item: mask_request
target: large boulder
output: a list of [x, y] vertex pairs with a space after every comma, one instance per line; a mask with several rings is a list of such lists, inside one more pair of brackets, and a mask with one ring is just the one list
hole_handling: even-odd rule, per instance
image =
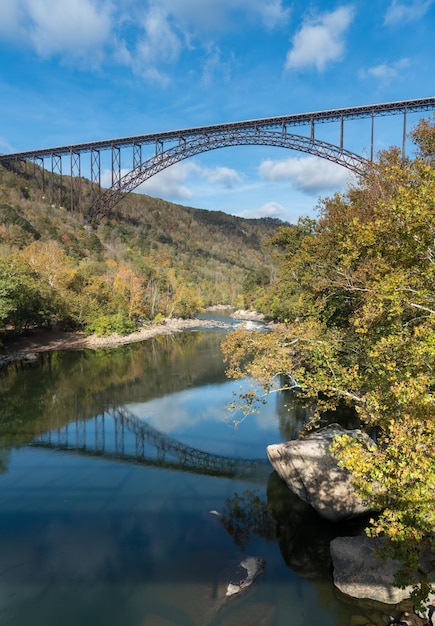
[[330, 542], [330, 553], [332, 558], [334, 583], [336, 587], [345, 594], [355, 598], [364, 599], [372, 599], [387, 604], [398, 604], [403, 600], [409, 597], [410, 589], [400, 589], [393, 586], [394, 576], [399, 567], [399, 563], [391, 558], [380, 559], [377, 555], [382, 546], [382, 540], [378, 538], [372, 538], [363, 535], [354, 537], [337, 537]]
[[[343, 593], [354, 598], [372, 600], [387, 604], [396, 605], [409, 598], [412, 590], [412, 584], [402, 589], [394, 586], [394, 577], [401, 563], [391, 558], [380, 558], [378, 554], [383, 544], [381, 538], [371, 538], [364, 535], [350, 537], [337, 537], [330, 542], [330, 550], [333, 567], [334, 585]], [[420, 615], [428, 619], [432, 616], [435, 603], [435, 596], [433, 592], [424, 606], [425, 610]]]
[[318, 431], [304, 438], [283, 443], [270, 445], [267, 448], [268, 457], [273, 467], [291, 491], [307, 502], [323, 517], [334, 522], [348, 519], [368, 513], [369, 509], [357, 495], [352, 484], [352, 478], [350, 472], [344, 468], [339, 467], [336, 459], [329, 450], [333, 438], [337, 435], [347, 434], [364, 441], [369, 445], [375, 445], [371, 439], [359, 430], [346, 430], [335, 424]]

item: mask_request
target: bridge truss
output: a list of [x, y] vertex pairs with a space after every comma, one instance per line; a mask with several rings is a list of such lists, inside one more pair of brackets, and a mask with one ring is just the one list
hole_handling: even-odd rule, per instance
[[[38, 180], [43, 193], [48, 193], [53, 204], [62, 205], [65, 193], [69, 193], [71, 210], [84, 210], [91, 221], [97, 222], [105, 215], [127, 194], [154, 175], [176, 163], [204, 152], [230, 146], [253, 145], [277, 146], [315, 155], [341, 165], [359, 175], [363, 175], [369, 162], [374, 160], [374, 142], [375, 118], [393, 115], [403, 115], [402, 153], [406, 154], [407, 114], [435, 110], [435, 97], [426, 98], [361, 106], [198, 127], [52, 148], [0, 155], [0, 163], [10, 167], [25, 162], [27, 166], [33, 163], [33, 173]], [[344, 148], [344, 121], [366, 118], [371, 119], [370, 144], [370, 157], [361, 156]], [[340, 126], [339, 141], [337, 145], [316, 139], [315, 128], [318, 124], [338, 122]], [[91, 190], [90, 205], [84, 208], [82, 200], [83, 161], [85, 157], [89, 168]], [[110, 151], [111, 186], [104, 190], [101, 183], [102, 178], [101, 155], [103, 151]], [[297, 127], [308, 128], [308, 135], [295, 134], [288, 130]], [[121, 167], [126, 151], [129, 166], [127, 173]], [[143, 153], [146, 146], [150, 146], [154, 154], [145, 159]], [[65, 176], [69, 179], [66, 186], [62, 183]], [[48, 169], [48, 188], [45, 173]]]

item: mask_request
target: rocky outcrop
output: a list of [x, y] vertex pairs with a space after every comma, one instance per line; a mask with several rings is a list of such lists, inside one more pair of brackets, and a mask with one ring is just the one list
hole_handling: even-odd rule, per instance
[[368, 513], [369, 510], [353, 489], [351, 474], [344, 468], [339, 467], [337, 461], [329, 449], [334, 437], [341, 434], [348, 434], [364, 441], [370, 445], [375, 445], [370, 438], [359, 430], [345, 430], [338, 425], [334, 424], [304, 438], [268, 446], [267, 451], [268, 457], [275, 470], [291, 491], [310, 504], [322, 517], [335, 522], [352, 518]]
[[[354, 598], [373, 600], [387, 604], [396, 605], [409, 598], [412, 590], [412, 586], [401, 589], [394, 586], [394, 576], [400, 566], [399, 562], [390, 558], [379, 558], [378, 553], [382, 546], [382, 538], [372, 538], [362, 535], [351, 537], [337, 537], [331, 541], [330, 550], [333, 566], [334, 585], [343, 593]], [[426, 611], [422, 616], [429, 620], [432, 616], [435, 603], [435, 594], [431, 594], [429, 600], [425, 603]]]
[[237, 310], [231, 314], [231, 317], [238, 319], [256, 321], [264, 321], [265, 317], [263, 314], [256, 311], [248, 310]]

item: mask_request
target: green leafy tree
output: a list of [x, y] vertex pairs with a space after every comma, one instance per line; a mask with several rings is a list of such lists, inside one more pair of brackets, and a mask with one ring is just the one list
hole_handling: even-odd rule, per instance
[[425, 552], [435, 548], [435, 517], [433, 505], [435, 497], [435, 242], [435, 173], [430, 156], [433, 127], [419, 126], [419, 134], [413, 133], [426, 157], [404, 162], [396, 149], [382, 154], [378, 164], [368, 170], [355, 187], [322, 203], [319, 218], [303, 236], [289, 230], [280, 234], [283, 249], [280, 279], [270, 295], [272, 304], [277, 294], [287, 294], [278, 317], [287, 320], [273, 332], [264, 334], [238, 332], [230, 335], [224, 345], [229, 375], [236, 377], [251, 376], [259, 382], [261, 391], [245, 395], [245, 410], [249, 412], [262, 395], [294, 386], [307, 401], [316, 403], [318, 416], [323, 411], [347, 403], [356, 410], [362, 423], [377, 432], [377, 447], [368, 449], [346, 437], [336, 440], [334, 449], [340, 463], [353, 472], [355, 485], [360, 494], [378, 513], [367, 532], [385, 537], [386, 553], [400, 558], [403, 564], [397, 582], [411, 581], [411, 572], [419, 571], [420, 587], [416, 591], [416, 599], [427, 591], [426, 571], [421, 561]]
[[25, 329], [47, 323], [50, 317], [49, 303], [44, 298], [39, 287], [38, 277], [18, 255], [13, 255], [5, 258], [0, 258], [0, 326], [4, 328], [10, 326], [16, 333], [20, 333]]

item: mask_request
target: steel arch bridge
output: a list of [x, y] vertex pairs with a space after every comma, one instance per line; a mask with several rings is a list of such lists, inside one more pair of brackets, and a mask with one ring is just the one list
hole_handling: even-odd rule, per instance
[[[403, 115], [402, 154], [405, 154], [407, 114], [435, 110], [435, 97], [424, 98], [281, 116], [155, 133], [9, 154], [0, 156], [0, 164], [12, 167], [23, 162], [33, 164], [33, 173], [39, 180], [41, 190], [45, 193], [45, 162], [49, 160], [48, 178], [51, 203], [61, 206], [66, 193], [70, 195], [71, 210], [83, 210], [91, 222], [97, 222], [105, 215], [127, 194], [156, 174], [180, 161], [205, 152], [231, 146], [256, 145], [281, 147], [311, 154], [341, 165], [358, 175], [363, 175], [374, 156], [374, 142], [375, 118], [396, 115]], [[368, 117], [371, 121], [370, 142], [370, 157], [364, 157], [344, 148], [344, 122]], [[338, 146], [315, 138], [315, 125], [337, 121], [340, 126]], [[87, 157], [90, 168], [91, 197], [90, 206], [83, 207], [82, 180], [82, 157]], [[111, 187], [104, 190], [101, 185], [101, 155], [102, 151], [110, 151], [111, 160]], [[126, 150], [129, 150], [127, 174], [122, 174], [121, 163]], [[143, 148], [150, 144], [154, 149], [154, 155], [143, 159]], [[308, 131], [306, 135], [289, 132], [293, 127], [306, 127]], [[63, 177], [69, 177], [68, 185], [63, 185]]]

